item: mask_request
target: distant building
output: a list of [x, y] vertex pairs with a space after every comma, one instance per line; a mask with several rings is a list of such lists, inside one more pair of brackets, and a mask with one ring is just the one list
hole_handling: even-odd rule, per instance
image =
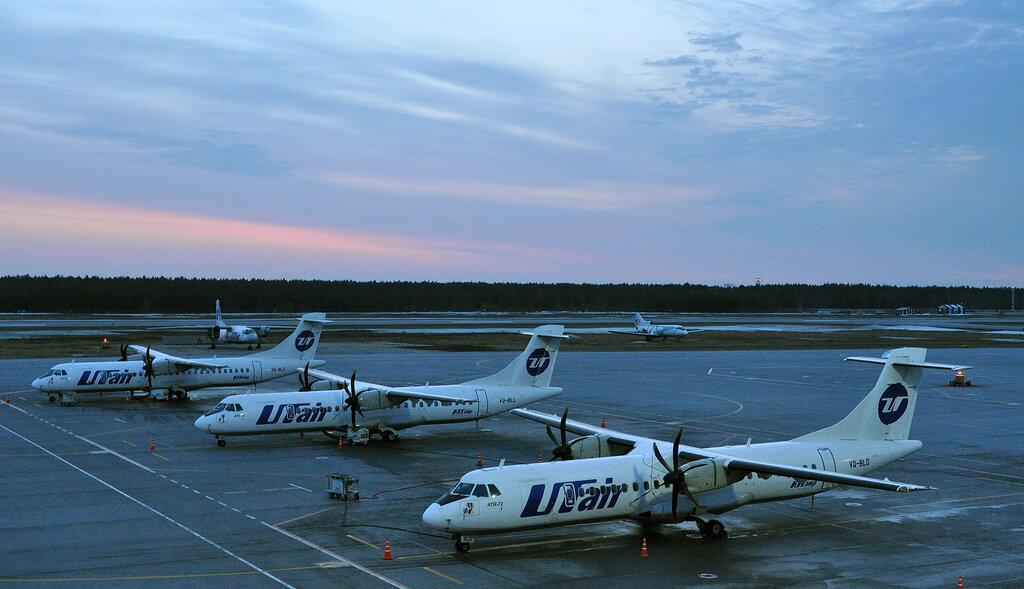
[[965, 309], [963, 304], [945, 304], [938, 307], [939, 314], [958, 315], [964, 314]]
[[900, 307], [896, 309], [896, 314], [899, 316], [905, 316], [917, 314], [917, 309], [913, 307], [905, 306], [904, 307]]

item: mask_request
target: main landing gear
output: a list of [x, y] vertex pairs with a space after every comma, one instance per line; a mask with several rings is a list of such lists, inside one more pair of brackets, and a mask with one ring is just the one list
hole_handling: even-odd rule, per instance
[[703, 537], [707, 539], [725, 539], [728, 535], [724, 525], [718, 520], [713, 519], [709, 520], [695, 519], [699, 530]]
[[218, 436], [217, 438], [217, 442], [218, 447], [225, 447], [226, 445], [226, 440], [222, 437]]

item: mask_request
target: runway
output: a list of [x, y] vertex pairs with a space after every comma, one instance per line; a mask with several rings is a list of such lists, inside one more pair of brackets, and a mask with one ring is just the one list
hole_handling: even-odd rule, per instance
[[[924, 373], [911, 437], [924, 441], [924, 450], [873, 474], [938, 488], [913, 495], [837, 489], [810, 499], [742, 507], [721, 517], [731, 534], [726, 541], [703, 541], [693, 524], [668, 525], [647, 536], [650, 558], [640, 558], [641, 529], [631, 522], [615, 522], [479, 537], [468, 554], [455, 553], [453, 540], [422, 525], [421, 512], [482, 458], [486, 466], [549, 458], [552, 445], [540, 426], [508, 415], [472, 424], [405, 430], [396, 444], [337, 448], [336, 442], [318, 434], [230, 438], [224, 449], [191, 425], [196, 417], [232, 390], [202, 391], [199, 400], [171, 404], [113, 396], [82, 398], [76, 407], [59, 407], [26, 385], [55, 362], [50, 359], [0, 361], [0, 406], [0, 527], [4, 541], [0, 583], [51, 587], [136, 586], [302, 587], [331, 584], [349, 587], [620, 587], [633, 584], [648, 587], [953, 587], [961, 574], [966, 587], [1018, 587], [1024, 584], [1024, 464], [1020, 349], [932, 349], [929, 361], [974, 365], [971, 388], [950, 387], [945, 372]], [[552, 381], [566, 393], [531, 408], [556, 413], [568, 406], [573, 418], [636, 434], [670, 440], [681, 427], [685, 443], [702, 446], [787, 439], [839, 421], [874, 385], [879, 367], [842, 361], [848, 355], [877, 355], [885, 350], [694, 352], [573, 352], [569, 341], [559, 356]], [[345, 374], [356, 368], [367, 381], [395, 384], [456, 382], [490, 373], [506, 364], [516, 352], [447, 352], [383, 349], [371, 354], [324, 346], [320, 354], [330, 371]], [[327, 498], [327, 473], [356, 475], [361, 500], [347, 503]], [[297, 385], [291, 378], [260, 385], [260, 390], [289, 390]], [[389, 539], [394, 560], [382, 560], [384, 541]]]

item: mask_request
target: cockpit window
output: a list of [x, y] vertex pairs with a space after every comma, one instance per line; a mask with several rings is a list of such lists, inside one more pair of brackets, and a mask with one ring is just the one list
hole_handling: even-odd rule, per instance
[[473, 495], [477, 497], [489, 497], [489, 492], [485, 484], [477, 484], [474, 490]]
[[[474, 484], [470, 483], [460, 482], [447, 494], [443, 496], [436, 501], [439, 505], [445, 505], [473, 495], [474, 488]], [[477, 485], [478, 488], [484, 485]]]
[[227, 409], [227, 404], [223, 403], [218, 403], [214, 408], [204, 414], [207, 416], [216, 414]]
[[495, 485], [491, 484], [488, 484], [488, 488], [490, 493], [490, 497], [497, 497], [501, 495], [500, 491], [498, 489]]
[[52, 369], [51, 369], [47, 371], [47, 372], [44, 376], [43, 374], [43, 378], [56, 374], [56, 370]]

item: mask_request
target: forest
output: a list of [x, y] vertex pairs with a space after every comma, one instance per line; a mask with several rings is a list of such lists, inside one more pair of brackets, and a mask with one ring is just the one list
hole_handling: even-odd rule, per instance
[[139, 277], [45, 277], [23, 276], [0, 276], [0, 312], [93, 313], [210, 313], [215, 299], [223, 300], [226, 311], [238, 313], [326, 311], [331, 312], [526, 312], [534, 311], [611, 312], [740, 313], [864, 310], [893, 311], [899, 307], [912, 307], [921, 312], [937, 312], [939, 304], [962, 303], [968, 311], [1011, 310], [1011, 288], [952, 286], [895, 286], [856, 284], [769, 284], [742, 286], [717, 286], [694, 284], [607, 284], [288, 280]]

